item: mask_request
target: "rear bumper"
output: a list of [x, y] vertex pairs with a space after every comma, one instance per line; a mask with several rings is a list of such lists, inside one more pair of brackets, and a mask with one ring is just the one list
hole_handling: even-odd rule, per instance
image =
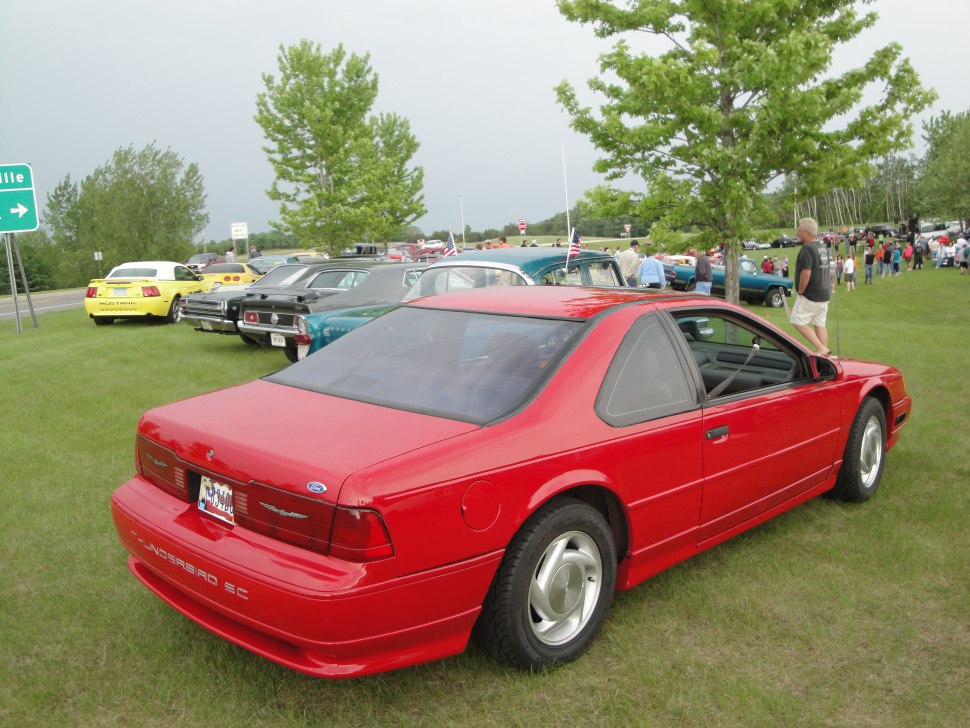
[[187, 311], [183, 313], [182, 321], [187, 324], [200, 331], [221, 333], [238, 334], [236, 321], [213, 316], [194, 314]]
[[144, 585], [176, 610], [221, 637], [287, 667], [319, 677], [352, 677], [395, 669], [455, 654], [464, 649], [488, 588], [503, 553], [495, 552], [404, 577], [378, 578], [364, 565], [334, 559], [213, 521], [190, 504], [183, 503], [136, 477], [117, 490], [111, 498], [112, 515], [123, 546], [130, 552], [129, 568]]
[[86, 313], [90, 316], [135, 317], [153, 316], [162, 317], [167, 316], [171, 305], [171, 298], [156, 297], [146, 298], [122, 298], [101, 297], [97, 298], [86, 298], [84, 304]]

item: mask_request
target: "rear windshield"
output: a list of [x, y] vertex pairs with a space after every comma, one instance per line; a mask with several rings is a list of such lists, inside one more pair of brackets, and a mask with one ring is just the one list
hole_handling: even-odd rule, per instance
[[516, 408], [540, 387], [553, 363], [563, 355], [584, 322], [406, 307], [391, 312], [344, 336], [296, 364], [265, 378], [269, 381], [341, 397], [384, 405], [393, 408], [429, 413], [464, 421], [482, 423], [498, 418]]
[[254, 283], [253, 286], [283, 286], [288, 285], [296, 281], [306, 273], [308, 269], [306, 265], [282, 265], [272, 269]]
[[529, 285], [527, 279], [520, 273], [510, 270], [480, 266], [467, 266], [455, 265], [427, 269], [403, 300], [408, 301], [422, 296], [439, 294], [445, 292], [499, 286]]
[[207, 274], [224, 273], [241, 273], [245, 272], [243, 265], [230, 263], [217, 263], [209, 266], [205, 269]]
[[156, 277], [158, 272], [156, 268], [122, 268], [111, 272], [107, 277], [110, 278], [147, 278]]

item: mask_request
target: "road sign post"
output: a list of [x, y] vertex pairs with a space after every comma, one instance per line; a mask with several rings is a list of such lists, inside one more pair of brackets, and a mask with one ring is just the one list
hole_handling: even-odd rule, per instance
[[14, 264], [16, 259], [34, 328], [38, 327], [36, 316], [33, 307], [21, 255], [14, 233], [38, 230], [39, 224], [32, 170], [31, 165], [24, 163], [15, 164], [0, 164], [0, 232], [3, 236], [11, 290], [13, 299], [18, 333], [22, 333]]

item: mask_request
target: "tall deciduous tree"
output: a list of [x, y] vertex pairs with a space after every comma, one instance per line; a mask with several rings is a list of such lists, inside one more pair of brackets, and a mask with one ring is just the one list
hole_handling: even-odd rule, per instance
[[370, 66], [368, 55], [347, 54], [341, 44], [325, 55], [318, 45], [304, 39], [294, 46], [279, 48], [279, 79], [264, 73], [265, 92], [258, 95], [256, 120], [262, 128], [269, 145], [265, 147], [276, 177], [268, 192], [270, 199], [281, 201], [280, 222], [273, 225], [296, 236], [305, 246], [317, 245], [335, 252], [362, 238], [380, 239], [402, 234], [408, 224], [425, 213], [422, 195], [423, 169], [409, 165], [418, 147], [407, 120], [393, 114], [370, 115], [378, 91], [378, 79]]
[[[597, 114], [582, 105], [573, 87], [565, 80], [557, 89], [558, 98], [571, 115], [573, 128], [588, 135], [605, 155], [596, 166], [612, 180], [632, 173], [645, 179], [647, 191], [631, 199], [632, 211], [644, 219], [658, 218], [657, 230], [692, 223], [705, 225], [707, 242], [728, 241], [728, 300], [738, 301], [736, 262], [740, 240], [747, 235], [762, 192], [780, 175], [798, 174], [801, 195], [821, 193], [835, 182], [853, 184], [865, 175], [872, 160], [909, 146], [912, 131], [908, 118], [931, 103], [934, 93], [922, 89], [917, 75], [895, 42], [875, 51], [862, 66], [839, 75], [829, 75], [834, 47], [852, 40], [876, 21], [875, 13], [857, 14], [854, 0], [799, 2], [791, 0], [631, 0], [618, 5], [604, 0], [559, 0], [560, 11], [570, 20], [592, 24], [598, 37], [618, 37], [615, 47], [600, 58], [600, 70], [609, 77], [592, 79], [588, 86], [605, 99]], [[666, 50], [652, 55], [630, 45], [649, 35]], [[863, 102], [869, 89], [880, 94], [876, 101]]]
[[919, 186], [925, 211], [929, 215], [948, 218], [957, 217], [966, 223], [970, 217], [970, 168], [967, 163], [970, 152], [970, 111], [956, 114], [945, 113], [924, 125], [924, 138], [928, 144], [923, 173]]
[[[139, 150], [131, 146], [117, 150], [109, 161], [76, 185], [67, 176], [48, 197], [46, 223], [59, 254], [57, 273], [58, 285], [79, 285], [114, 265], [131, 260], [184, 260], [195, 250], [191, 240], [206, 224], [204, 181], [195, 164], [184, 165], [183, 161], [174, 151], [158, 149], [153, 143]], [[93, 260], [95, 250], [103, 253], [102, 271]]]

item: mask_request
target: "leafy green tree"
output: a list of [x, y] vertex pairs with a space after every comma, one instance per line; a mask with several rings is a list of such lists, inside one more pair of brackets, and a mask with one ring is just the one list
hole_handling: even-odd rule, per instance
[[[174, 151], [158, 149], [153, 143], [138, 151], [131, 146], [117, 150], [109, 161], [76, 185], [67, 177], [48, 195], [45, 222], [58, 253], [57, 282], [62, 287], [78, 285], [122, 262], [133, 260], [184, 260], [195, 250], [191, 240], [208, 222], [203, 179], [195, 163], [186, 165]], [[104, 253], [101, 267], [92, 258], [95, 251]]]
[[305, 39], [293, 46], [279, 48], [279, 79], [264, 73], [265, 92], [258, 94], [256, 119], [269, 143], [265, 148], [276, 177], [267, 194], [280, 203], [280, 221], [270, 224], [292, 234], [306, 247], [322, 247], [334, 253], [361, 239], [378, 240], [401, 236], [409, 224], [423, 214], [423, 168], [409, 166], [418, 146], [406, 120], [393, 114], [370, 115], [378, 91], [378, 79], [370, 66], [369, 55], [347, 54], [341, 44], [325, 55], [318, 45]]
[[928, 144], [928, 150], [924, 162], [924, 168], [919, 186], [925, 211], [929, 215], [948, 218], [957, 217], [965, 222], [970, 218], [970, 168], [967, 161], [970, 154], [970, 112], [962, 112], [954, 115], [946, 113], [938, 118], [931, 119], [924, 127], [924, 137]]
[[[54, 288], [54, 269], [49, 253], [51, 246], [44, 230], [17, 234], [16, 246], [20, 253], [20, 261], [22, 262], [28, 285], [31, 292], [46, 290]], [[6, 256], [3, 252], [5, 247], [0, 242], [0, 295], [9, 295], [11, 291]], [[14, 273], [18, 293], [23, 294], [23, 283], [16, 256], [14, 256]]]
[[[556, 88], [559, 100], [572, 117], [572, 126], [589, 137], [604, 154], [595, 167], [613, 181], [631, 173], [646, 181], [646, 192], [630, 196], [628, 212], [646, 220], [657, 220], [657, 233], [692, 223], [703, 224], [705, 242], [729, 242], [727, 299], [738, 301], [736, 260], [768, 184], [784, 175], [799, 174], [801, 195], [822, 193], [835, 183], [858, 185], [873, 160], [910, 144], [912, 130], [908, 119], [931, 102], [935, 94], [925, 90], [897, 43], [876, 50], [862, 66], [837, 76], [829, 75], [834, 50], [874, 24], [877, 15], [856, 13], [854, 0], [797, 3], [786, 0], [633, 0], [619, 5], [603, 0], [559, 0], [559, 9], [569, 20], [592, 24], [598, 37], [618, 39], [612, 50], [600, 58], [600, 70], [609, 77], [591, 79], [589, 87], [605, 99], [597, 114], [582, 105], [573, 87], [565, 81]], [[631, 44], [648, 35], [669, 49], [656, 55], [635, 51]], [[882, 91], [877, 101], [863, 105], [864, 90], [877, 83]]]

